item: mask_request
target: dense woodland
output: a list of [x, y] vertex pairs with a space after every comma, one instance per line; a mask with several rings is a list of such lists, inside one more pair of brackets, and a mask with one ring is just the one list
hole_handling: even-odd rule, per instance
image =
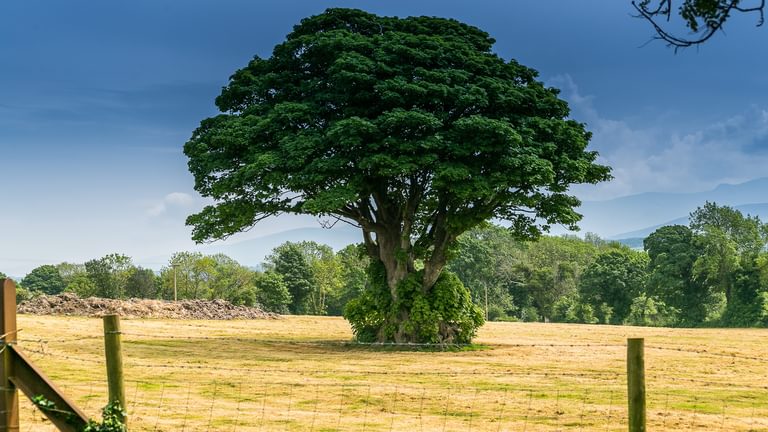
[[[768, 225], [728, 207], [707, 203], [691, 214], [689, 226], [678, 225], [661, 227], [644, 240], [644, 250], [635, 250], [588, 233], [584, 236], [544, 236], [536, 241], [519, 241], [509, 229], [489, 224], [462, 234], [447, 267], [469, 288], [473, 300], [491, 320], [538, 321], [670, 326], [768, 326]], [[114, 254], [80, 264], [64, 263], [36, 267], [19, 282], [19, 301], [41, 294], [74, 293], [80, 296], [174, 299], [174, 273], [178, 299], [224, 299], [237, 304], [258, 305], [269, 311], [294, 314], [341, 315], [348, 301], [360, 295], [368, 282], [366, 272], [369, 262], [361, 246], [351, 245], [335, 253], [330, 247], [312, 242], [285, 243], [275, 249], [258, 272], [226, 256], [184, 252], [176, 253], [159, 273], [134, 265], [130, 257]]]

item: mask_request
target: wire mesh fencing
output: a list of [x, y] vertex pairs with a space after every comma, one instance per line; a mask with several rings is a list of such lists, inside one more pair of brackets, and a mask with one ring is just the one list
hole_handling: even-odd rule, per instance
[[[245, 334], [205, 335], [205, 328], [154, 329], [134, 320], [123, 333], [127, 407], [131, 430], [166, 431], [558, 431], [627, 430], [625, 344], [606, 342], [562, 343], [503, 343], [481, 347], [459, 347], [434, 353], [429, 347], [364, 345], [332, 340], [294, 340]], [[768, 358], [732, 351], [650, 344], [646, 345], [648, 430], [768, 431]], [[21, 338], [19, 343], [84, 411], [95, 418], [106, 403], [107, 385], [104, 376], [103, 343], [97, 334], [46, 339], [41, 337]], [[21, 406], [22, 430], [54, 430], [26, 399]]]

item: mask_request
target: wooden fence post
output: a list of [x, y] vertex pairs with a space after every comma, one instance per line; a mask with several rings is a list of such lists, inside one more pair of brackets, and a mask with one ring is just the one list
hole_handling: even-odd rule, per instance
[[0, 294], [0, 335], [2, 335], [2, 362], [0, 362], [0, 411], [0, 430], [19, 430], [19, 414], [18, 410], [19, 402], [17, 389], [10, 380], [13, 373], [13, 358], [9, 346], [17, 341], [16, 312], [16, 290], [15, 285], [11, 279], [0, 279], [0, 283], [2, 290]]
[[53, 404], [52, 408], [39, 407], [41, 411], [60, 431], [69, 432], [78, 432], [85, 428], [88, 421], [84, 413], [57, 388], [30, 360], [16, 344], [17, 340], [16, 305], [16, 290], [15, 283], [10, 279], [0, 279], [0, 287], [2, 291], [0, 295], [0, 334], [3, 338], [2, 351], [2, 362], [0, 362], [0, 420], [0, 430], [19, 430], [18, 395], [17, 390], [21, 390], [32, 401], [36, 397], [40, 397]]
[[[122, 357], [120, 324], [119, 315], [113, 314], [103, 316], [105, 349], [107, 373], [108, 383], [109, 403], [118, 401], [123, 411], [127, 408], [125, 395]], [[122, 422], [127, 424], [127, 420], [123, 417]]]
[[644, 358], [644, 338], [629, 338], [627, 341], [627, 372], [628, 396], [629, 432], [646, 432], [646, 394], [645, 381]]

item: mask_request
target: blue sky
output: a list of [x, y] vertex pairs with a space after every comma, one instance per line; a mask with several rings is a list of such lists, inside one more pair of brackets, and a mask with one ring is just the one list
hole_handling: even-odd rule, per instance
[[[647, 191], [694, 191], [766, 176], [768, 161], [768, 58], [768, 28], [755, 28], [756, 16], [736, 17], [722, 34], [703, 47], [675, 53], [658, 42], [647, 44], [653, 33], [645, 22], [632, 18], [630, 0], [605, 0], [345, 1], [134, 0], [130, 2], [9, 0], [0, 4], [0, 240], [0, 271], [21, 276], [36, 265], [65, 261], [80, 262], [112, 252], [125, 253], [148, 265], [159, 266], [171, 252], [193, 248], [183, 219], [205, 203], [194, 191], [181, 148], [200, 120], [216, 113], [212, 102], [229, 76], [256, 54], [266, 57], [302, 17], [322, 12], [326, 7], [357, 7], [383, 15], [428, 15], [452, 17], [487, 30], [497, 41], [495, 52], [539, 70], [542, 81], [560, 88], [573, 109], [573, 118], [586, 122], [595, 135], [592, 145], [614, 169], [615, 181], [596, 187], [574, 188], [583, 199], [604, 199]], [[288, 217], [266, 222], [229, 241], [238, 241], [296, 227], [317, 226], [312, 218]]]

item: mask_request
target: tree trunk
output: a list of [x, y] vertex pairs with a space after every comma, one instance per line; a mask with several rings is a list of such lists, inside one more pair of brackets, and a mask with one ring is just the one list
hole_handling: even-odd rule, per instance
[[377, 233], [378, 251], [378, 257], [384, 265], [386, 271], [387, 283], [394, 302], [397, 301], [397, 285], [411, 273], [415, 271], [413, 263], [414, 263], [410, 243], [404, 248], [401, 239], [401, 234], [399, 229], [391, 229], [381, 233]]

